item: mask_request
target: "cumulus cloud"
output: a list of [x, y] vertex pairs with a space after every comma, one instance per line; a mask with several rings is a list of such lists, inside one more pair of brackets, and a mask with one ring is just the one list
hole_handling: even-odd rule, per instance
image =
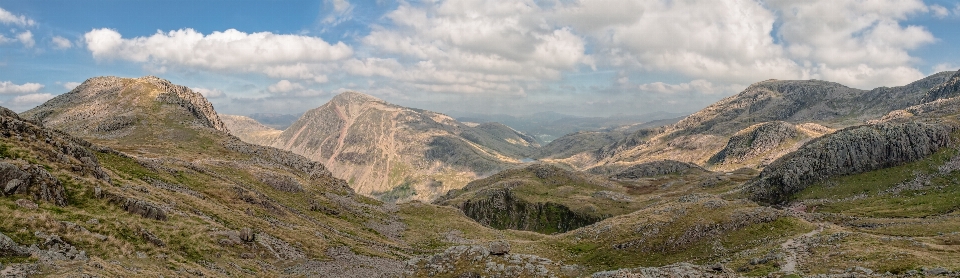
[[[430, 91], [453, 93], [523, 93], [528, 83], [544, 80], [558, 80], [564, 71], [573, 70], [590, 60], [585, 53], [585, 41], [567, 28], [552, 26], [543, 19], [544, 10], [533, 1], [493, 1], [466, 0], [462, 1], [447, 1], [417, 5], [402, 2], [399, 8], [385, 16], [394, 25], [389, 28], [377, 27], [361, 41], [364, 45], [385, 56], [351, 60], [344, 64], [345, 71], [363, 76], [377, 75], [391, 78], [409, 86]], [[399, 55], [400, 59], [379, 58]]]
[[220, 98], [226, 96], [226, 94], [222, 91], [218, 89], [196, 88], [192, 88], [190, 89], [202, 95], [207, 98]]
[[77, 82], [65, 82], [64, 84], [63, 82], [63, 87], [68, 90], [72, 90], [76, 88], [78, 86], [82, 84], [83, 83]]
[[31, 31], [27, 30], [17, 35], [17, 39], [26, 47], [28, 48], [32, 48], [35, 44], [35, 42], [33, 38], [33, 35]]
[[71, 41], [70, 40], [60, 36], [54, 36], [52, 39], [55, 48], [60, 49], [68, 49], [72, 47], [73, 45]]
[[754, 1], [729, 0], [707, 1], [657, 1], [599, 0], [573, 2], [558, 8], [553, 17], [562, 24], [568, 24], [600, 45], [597, 55], [601, 63], [614, 67], [627, 67], [658, 72], [675, 72], [691, 78], [733, 83], [752, 83], [759, 79], [772, 78], [788, 79], [841, 78], [850, 85], [864, 87], [904, 84], [923, 76], [912, 66], [917, 60], [908, 51], [935, 42], [933, 35], [923, 27], [901, 25], [909, 16], [927, 11], [927, 7], [921, 0], [825, 0], [803, 1], [776, 0]]
[[0, 45], [8, 43], [13, 41], [13, 39], [8, 38], [1, 34], [0, 35]]
[[960, 67], [960, 66], [954, 64], [948, 63], [941, 63], [936, 65], [932, 68], [933, 72], [930, 74], [946, 71], [957, 71]]
[[23, 15], [16, 15], [0, 7], [0, 23], [8, 25], [14, 25], [22, 27], [29, 27], [35, 25], [35, 21]]
[[302, 90], [305, 88], [301, 84], [288, 81], [289, 80], [281, 80], [274, 84], [269, 86], [267, 90], [272, 93], [287, 93], [296, 90]]
[[302, 63], [297, 63], [290, 65], [281, 65], [266, 67], [263, 71], [266, 75], [272, 78], [289, 79], [295, 79], [306, 80], [318, 83], [324, 83], [328, 81], [328, 77], [324, 74], [319, 73], [327, 70], [321, 65], [309, 65]]
[[12, 101], [12, 104], [18, 106], [37, 105], [42, 103], [54, 97], [54, 95], [47, 93], [32, 93], [34, 94], [29, 94], [15, 97]]
[[941, 18], [941, 19], [946, 17], [949, 16], [951, 11], [947, 8], [940, 5], [934, 4], [929, 7], [931, 12], [932, 13], [934, 17]]
[[25, 94], [34, 93], [45, 87], [44, 85], [37, 83], [27, 83], [20, 85], [18, 85], [9, 81], [0, 82], [0, 94]]
[[317, 37], [275, 34], [269, 32], [247, 33], [232, 29], [205, 35], [192, 29], [182, 29], [165, 33], [159, 32], [149, 37], [123, 38], [119, 32], [109, 29], [94, 29], [84, 35], [86, 47], [96, 59], [119, 59], [149, 64], [159, 68], [170, 66], [184, 67], [218, 71], [263, 72], [277, 66], [301, 63], [319, 63], [335, 61], [350, 57], [353, 53], [352, 48], [340, 42], [331, 44]]
[[649, 92], [661, 94], [679, 94], [683, 93], [688, 94], [705, 94], [709, 95], [714, 94], [731, 94], [742, 90], [746, 86], [738, 85], [719, 85], [703, 79], [699, 79], [685, 83], [675, 84], [671, 84], [660, 82], [655, 82], [638, 85], [638, 89], [642, 92]]

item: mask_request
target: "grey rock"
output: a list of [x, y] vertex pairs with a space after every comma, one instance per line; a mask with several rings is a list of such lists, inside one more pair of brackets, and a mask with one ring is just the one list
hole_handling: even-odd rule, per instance
[[22, 208], [31, 210], [39, 208], [37, 204], [32, 201], [24, 199], [17, 199], [15, 202], [18, 206]]
[[815, 183], [835, 176], [855, 174], [894, 166], [924, 158], [951, 143], [950, 134], [955, 128], [944, 124], [913, 122], [901, 124], [889, 123], [851, 127], [809, 142], [796, 151], [778, 159], [762, 171], [759, 177], [749, 184], [748, 188], [753, 200], [768, 203], [779, 203], [785, 201], [791, 195]]
[[731, 137], [725, 147], [720, 151], [709, 159], [708, 163], [738, 162], [752, 158], [774, 149], [778, 147], [786, 141], [790, 139], [802, 136], [802, 134], [794, 125], [780, 121], [774, 121], [757, 125], [740, 132]]
[[509, 242], [508, 242], [501, 240], [499, 241], [494, 241], [489, 243], [489, 250], [491, 255], [506, 255], [510, 253], [511, 246], [510, 246]]
[[3, 195], [21, 194], [28, 195], [36, 199], [50, 202], [60, 206], [67, 206], [66, 196], [63, 186], [58, 179], [51, 174], [42, 166], [32, 164], [20, 166], [5, 162], [0, 162], [0, 184], [4, 184]]
[[659, 161], [656, 161], [638, 164], [630, 167], [612, 176], [614, 179], [636, 179], [671, 174], [675, 174], [690, 170], [705, 172], [707, 171], [694, 164], [671, 160], [663, 160]]

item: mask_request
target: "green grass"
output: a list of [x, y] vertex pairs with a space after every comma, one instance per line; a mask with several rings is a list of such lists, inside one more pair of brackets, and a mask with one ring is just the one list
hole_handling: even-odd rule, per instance
[[[880, 217], [925, 217], [944, 214], [960, 209], [960, 170], [943, 176], [937, 175], [937, 167], [958, 153], [956, 149], [946, 148], [925, 159], [894, 167], [859, 174], [833, 178], [805, 189], [793, 197], [794, 201], [801, 201], [814, 199], [843, 200], [838, 202], [830, 201], [818, 206], [817, 211], [839, 213], [855, 216]], [[885, 192], [901, 183], [912, 180], [917, 174], [934, 176], [929, 185], [919, 190], [904, 190], [896, 194]]]

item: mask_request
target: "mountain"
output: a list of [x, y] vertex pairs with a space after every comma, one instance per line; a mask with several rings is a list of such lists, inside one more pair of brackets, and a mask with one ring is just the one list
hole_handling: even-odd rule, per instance
[[354, 193], [343, 180], [335, 178], [323, 165], [286, 151], [245, 143], [229, 134], [211, 104], [198, 93], [155, 77], [129, 78], [101, 77], [91, 78], [73, 90], [19, 115], [1, 108], [0, 183], [5, 184], [0, 204], [0, 255], [5, 275], [41, 274], [45, 275], [144, 276], [231, 276], [330, 275], [341, 276], [376, 275], [401, 275], [402, 259], [412, 252], [405, 244], [390, 238], [401, 225], [392, 209], [375, 200]]
[[[730, 170], [742, 167], [761, 169], [780, 156], [796, 149], [812, 139], [845, 127], [862, 124], [883, 116], [891, 111], [902, 109], [918, 104], [928, 95], [928, 91], [949, 81], [956, 72], [941, 72], [904, 86], [888, 88], [884, 87], [868, 90], [853, 89], [836, 83], [816, 80], [798, 81], [769, 80], [753, 84], [739, 94], [726, 98], [695, 113], [674, 124], [662, 129], [643, 129], [626, 136], [619, 142], [610, 143], [599, 149], [592, 148], [574, 153], [564, 150], [547, 152], [543, 157], [548, 161], [567, 164], [582, 170], [597, 167], [623, 167], [648, 161], [671, 159], [694, 163], [716, 170]], [[594, 137], [624, 137], [620, 131], [612, 135], [599, 135]], [[573, 134], [568, 138], [558, 138], [561, 142], [575, 140], [578, 134]], [[759, 137], [758, 145], [743, 149]], [[548, 144], [545, 149], [555, 149]], [[735, 155], [728, 159], [728, 153]]]
[[261, 145], [269, 145], [279, 136], [282, 131], [266, 126], [251, 118], [244, 116], [220, 114], [220, 117], [224, 124], [231, 133], [246, 142]]
[[339, 177], [346, 179], [358, 193], [378, 196], [385, 200], [407, 199], [430, 200], [451, 189], [460, 188], [472, 179], [520, 164], [522, 159], [532, 156], [539, 146], [536, 140], [501, 124], [466, 125], [440, 113], [394, 105], [368, 95], [354, 92], [344, 92], [320, 107], [308, 111], [275, 139], [271, 146], [291, 151], [327, 165]]
[[274, 129], [282, 130], [287, 128], [294, 122], [301, 117], [302, 114], [292, 114], [270, 113], [254, 113], [247, 116], [250, 118], [261, 124]]
[[542, 143], [548, 143], [558, 138], [571, 133], [621, 128], [629, 128], [643, 124], [653, 127], [675, 123], [675, 121], [663, 120], [675, 118], [683, 114], [664, 112], [655, 112], [638, 115], [616, 115], [608, 117], [586, 117], [570, 115], [550, 111], [518, 116], [500, 114], [489, 114], [462, 112], [450, 112], [456, 115], [457, 120], [464, 122], [482, 123], [487, 122], [496, 122], [504, 124], [536, 138]]

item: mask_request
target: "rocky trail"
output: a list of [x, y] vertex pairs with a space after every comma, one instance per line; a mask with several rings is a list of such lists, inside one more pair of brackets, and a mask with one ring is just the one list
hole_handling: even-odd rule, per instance
[[781, 267], [780, 271], [783, 273], [788, 274], [796, 273], [798, 264], [799, 256], [808, 249], [807, 242], [805, 239], [812, 237], [822, 232], [825, 224], [819, 223], [817, 229], [788, 240], [780, 245], [786, 254], [785, 259], [784, 257], [785, 262]]

